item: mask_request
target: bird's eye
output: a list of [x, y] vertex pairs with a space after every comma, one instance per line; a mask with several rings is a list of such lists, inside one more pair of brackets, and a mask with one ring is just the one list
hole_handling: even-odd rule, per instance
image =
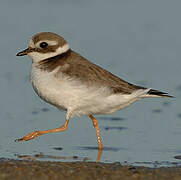
[[45, 42], [41, 42], [40, 45], [41, 48], [46, 48], [48, 45], [49, 44]]

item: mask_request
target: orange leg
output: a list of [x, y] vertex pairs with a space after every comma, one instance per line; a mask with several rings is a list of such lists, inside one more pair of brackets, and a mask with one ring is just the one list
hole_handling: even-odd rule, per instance
[[90, 117], [92, 121], [97, 133], [97, 138], [99, 151], [100, 150], [104, 149], [103, 148], [102, 141], [100, 135], [98, 122], [94, 117], [93, 115], [88, 116]]
[[17, 142], [22, 141], [24, 141], [22, 140], [26, 141], [36, 138], [41, 135], [49, 133], [59, 132], [64, 131], [68, 128], [69, 119], [67, 119], [64, 124], [65, 125], [63, 125], [59, 128], [52, 129], [40, 131], [36, 131], [32, 132], [21, 138], [14, 141], [19, 141]]

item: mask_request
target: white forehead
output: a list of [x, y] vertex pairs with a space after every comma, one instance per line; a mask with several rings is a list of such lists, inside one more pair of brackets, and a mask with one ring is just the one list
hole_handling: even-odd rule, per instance
[[58, 41], [52, 40], [42, 40], [38, 41], [35, 45], [34, 43], [32, 39], [31, 39], [29, 43], [29, 47], [33, 47], [32, 48], [40, 45], [40, 43], [44, 42], [49, 43], [47, 44], [51, 46], [58, 45]]

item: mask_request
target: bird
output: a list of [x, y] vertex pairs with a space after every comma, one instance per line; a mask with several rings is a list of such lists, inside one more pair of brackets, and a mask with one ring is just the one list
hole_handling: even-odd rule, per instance
[[64, 131], [67, 130], [70, 118], [82, 115], [89, 116], [92, 121], [93, 125], [96, 130], [98, 146], [99, 151], [103, 149], [103, 144], [101, 139], [98, 120], [93, 116], [99, 114], [110, 114], [122, 109], [139, 100], [151, 97], [166, 97], [170, 98], [173, 97], [166, 93], [153, 89], [140, 86], [129, 83], [101, 67], [91, 62], [76, 52], [72, 50], [66, 40], [61, 36], [52, 32], [41, 32], [36, 34], [30, 39], [28, 48], [18, 53], [17, 56], [21, 56], [28, 55], [32, 60], [30, 79], [34, 90], [40, 98], [59, 109], [62, 109], [66, 111], [65, 123], [58, 128], [31, 132], [21, 138], [17, 139], [17, 141], [28, 141], [44, 134]]

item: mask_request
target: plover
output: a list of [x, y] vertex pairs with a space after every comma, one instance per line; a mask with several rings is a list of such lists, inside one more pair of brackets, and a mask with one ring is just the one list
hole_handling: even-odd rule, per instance
[[72, 117], [78, 115], [85, 115], [90, 117], [96, 130], [97, 134], [98, 148], [102, 149], [103, 147], [100, 135], [98, 122], [94, 116], [97, 114], [109, 114], [126, 107], [134, 102], [143, 98], [152, 97], [173, 97], [165, 93], [160, 91], [131, 84], [123, 80], [97, 65], [89, 61], [71, 49], [64, 38], [52, 32], [42, 32], [33, 36], [29, 43], [29, 47], [26, 49], [18, 53], [17, 56], [29, 55], [32, 59], [31, 76], [31, 82], [34, 89], [38, 96], [47, 102], [55, 106], [59, 109], [64, 109], [66, 112], [66, 119], [64, 125], [58, 128], [41, 131], [34, 131], [19, 139], [16, 141], [27, 141], [35, 138], [43, 134], [64, 131], [68, 128], [69, 120]]

